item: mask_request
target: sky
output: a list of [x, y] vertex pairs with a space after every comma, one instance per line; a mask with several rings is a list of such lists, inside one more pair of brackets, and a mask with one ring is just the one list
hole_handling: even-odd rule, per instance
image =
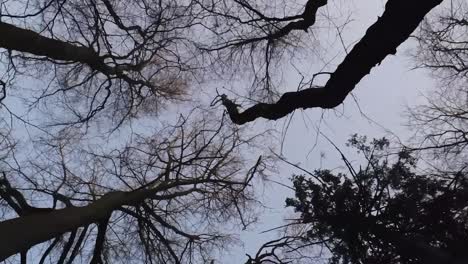
[[[309, 170], [321, 168], [335, 168], [343, 165], [339, 153], [321, 136], [316, 134], [318, 130], [333, 141], [345, 154], [353, 164], [359, 166], [357, 154], [353, 150], [346, 148], [345, 144], [350, 135], [357, 133], [372, 138], [386, 137], [394, 141], [409, 142], [414, 133], [406, 124], [407, 120], [404, 115], [405, 109], [410, 106], [423, 102], [423, 94], [435, 86], [434, 82], [425, 71], [412, 69], [414, 63], [409, 55], [410, 51], [415, 48], [414, 42], [408, 40], [400, 46], [395, 56], [389, 56], [377, 67], [359, 83], [353, 93], [357, 103], [349, 95], [343, 104], [335, 110], [326, 110], [311, 109], [296, 112], [282, 142], [278, 140], [279, 144], [283, 144], [282, 154], [289, 161]], [[227, 258], [224, 263], [245, 263], [245, 253], [254, 254], [261, 244], [276, 236], [275, 231], [264, 234], [260, 232], [285, 224], [284, 219], [292, 216], [292, 210], [284, 208], [286, 198], [294, 195], [289, 189], [277, 184], [267, 184], [263, 191], [265, 204], [272, 209], [264, 214], [255, 228], [241, 233], [241, 239], [244, 243], [244, 247], [233, 249], [232, 258]], [[348, 2], [353, 11], [351, 15], [352, 21], [342, 33], [344, 43], [351, 45], [361, 38], [368, 26], [375, 22], [378, 16], [382, 13], [385, 1], [362, 0]], [[280, 163], [279, 168], [279, 173], [273, 176], [274, 180], [291, 187], [290, 176], [298, 171], [284, 163]], [[280, 130], [287, 124], [287, 118], [277, 121], [258, 121], [267, 126], [271, 126]], [[285, 74], [290, 84], [286, 89], [295, 89], [299, 80], [298, 76], [291, 72]], [[311, 60], [310, 64], [306, 63], [303, 67], [320, 68], [323, 64]], [[343, 47], [339, 45], [333, 49], [343, 51]], [[335, 64], [342, 60], [338, 59]]]

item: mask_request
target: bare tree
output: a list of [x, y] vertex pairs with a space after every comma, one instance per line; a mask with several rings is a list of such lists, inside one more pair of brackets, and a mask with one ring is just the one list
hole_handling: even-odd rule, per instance
[[[85, 120], [93, 115], [111, 101], [126, 106], [128, 115], [148, 97], [172, 99], [181, 93], [170, 82], [161, 85], [157, 77], [163, 76], [170, 80], [182, 80], [180, 74], [190, 71], [192, 65], [205, 65], [200, 56], [194, 56], [191, 46], [207, 52], [207, 58], [213, 58], [212, 54], [217, 54], [218, 65], [234, 62], [232, 50], [252, 55], [255, 48], [265, 54], [264, 62], [251, 59], [255, 68], [263, 68], [264, 77], [259, 77], [266, 88], [266, 96], [271, 95], [270, 72], [271, 59], [280, 46], [288, 46], [288, 37], [299, 31], [306, 31], [314, 25], [318, 10], [328, 2], [311, 0], [304, 4], [280, 5], [283, 11], [290, 11], [293, 15], [277, 16], [278, 10], [262, 1], [252, 3], [245, 1], [198, 1], [176, 4], [161, 2], [157, 5], [146, 5], [131, 1], [119, 5], [113, 1], [89, 2], [77, 2], [69, 0], [59, 4], [54, 1], [37, 4], [41, 7], [20, 15], [11, 15], [7, 11], [4, 19], [16, 20], [22, 17], [24, 21], [40, 12], [46, 24], [38, 30], [49, 35], [40, 34], [3, 22], [2, 31], [14, 36], [0, 43], [0, 47], [41, 56], [75, 65], [87, 65], [91, 73], [83, 74], [77, 67], [68, 69], [67, 83], [80, 72], [76, 85], [93, 80], [96, 73], [103, 75], [89, 95], [90, 99], [87, 115], [76, 113], [78, 120]], [[275, 104], [259, 103], [240, 113], [236, 104], [223, 95], [222, 101], [234, 123], [243, 124], [261, 117], [274, 120], [283, 117], [295, 110], [315, 107], [332, 108], [340, 104], [366, 74], [388, 55], [395, 54], [398, 46], [409, 37], [430, 10], [440, 4], [441, 0], [408, 2], [400, 0], [389, 0], [386, 5], [384, 13], [353, 48], [334, 72], [324, 87], [312, 87], [300, 91], [285, 93]], [[146, 13], [146, 18], [136, 19], [137, 14], [123, 14], [123, 9]], [[58, 19], [66, 20], [66, 31], [57, 23]], [[181, 35], [195, 33], [200, 37], [185, 38]], [[37, 45], [31, 45], [26, 40], [39, 40]], [[112, 83], [119, 79], [118, 90]], [[194, 61], [188, 58], [200, 58]], [[65, 43], [62, 38], [70, 40]], [[101, 95], [98, 101], [96, 95]]]
[[18, 215], [0, 223], [0, 254], [2, 261], [15, 253], [25, 254], [34, 245], [46, 242], [43, 247], [32, 250], [33, 254], [41, 253], [38, 258], [42, 264], [45, 260], [55, 263], [70, 263], [77, 258], [94, 263], [105, 263], [126, 260], [133, 262], [164, 263], [207, 263], [213, 256], [214, 250], [222, 248], [232, 239], [226, 234], [228, 222], [247, 226], [253, 222], [252, 206], [257, 205], [253, 192], [254, 176], [264, 172], [265, 164], [261, 157], [248, 168], [247, 159], [240, 154], [245, 145], [255, 143], [255, 137], [242, 139], [236, 129], [225, 125], [224, 120], [214, 127], [202, 119], [190, 121], [182, 117], [176, 126], [168, 127], [149, 137], [138, 137], [130, 144], [121, 149], [107, 151], [90, 148], [83, 148], [70, 142], [70, 137], [45, 142], [38, 156], [32, 158], [26, 163], [12, 157], [3, 161], [4, 172], [0, 182], [0, 196], [4, 202], [2, 209], [6, 216]]
[[[167, 102], [190, 98], [189, 79], [197, 76], [197, 69], [204, 66], [198, 59], [199, 50], [194, 44], [196, 37], [190, 38], [208, 14], [201, 3], [194, 2], [98, 1], [50, 0], [46, 1], [2, 1], [0, 8], [0, 33], [8, 36], [0, 41], [2, 69], [2, 113], [12, 119], [6, 123], [13, 128], [18, 121], [32, 131], [18, 148], [5, 137], [5, 154], [2, 158], [0, 197], [2, 208], [0, 250], [1, 261], [19, 252], [20, 262], [26, 262], [29, 254], [40, 263], [48, 262], [69, 263], [76, 261], [99, 263], [120, 261], [159, 263], [206, 263], [216, 256], [216, 252], [233, 241], [227, 232], [231, 223], [247, 228], [255, 219], [253, 205], [257, 205], [252, 187], [254, 176], [264, 174], [266, 157], [252, 159], [250, 155], [257, 137], [241, 136], [239, 129], [227, 124], [224, 116], [213, 115], [207, 110], [193, 110], [190, 121], [182, 115], [177, 124], [172, 126], [143, 118], [158, 113]], [[140, 122], [135, 126], [158, 127], [159, 132], [137, 134], [129, 121]], [[15, 113], [15, 96], [28, 102], [27, 115]], [[99, 135], [103, 129], [113, 132], [120, 128], [124, 136], [116, 140]]]
[[419, 46], [414, 55], [418, 62], [417, 66], [429, 70], [438, 83], [437, 88], [433, 91], [427, 93], [426, 100], [423, 104], [409, 109], [409, 120], [412, 127], [418, 128], [416, 139], [418, 144], [413, 148], [430, 151], [438, 158], [443, 159], [446, 165], [455, 166], [459, 169], [467, 166], [466, 160], [468, 141], [468, 105], [467, 78], [468, 68], [466, 64], [468, 57], [468, 40], [467, 36], [468, 30], [467, 15], [468, 5], [463, 1], [452, 1], [451, 5], [430, 17], [424, 22], [415, 37], [418, 41]]
[[190, 15], [190, 6], [169, 2], [150, 3], [138, 1], [104, 1], [45, 0], [43, 1], [30, 1], [2, 2], [0, 33], [8, 37], [0, 41], [6, 78], [2, 83], [11, 84], [20, 77], [32, 76], [39, 81], [38, 86], [27, 98], [33, 107], [45, 101], [48, 107], [53, 107], [64, 114], [55, 116], [55, 124], [67, 125], [89, 121], [98, 113], [104, 111], [111, 117], [115, 126], [130, 118], [160, 109], [165, 102], [182, 99], [187, 90], [188, 77], [197, 63], [193, 60], [186, 46], [190, 46], [190, 41], [181, 36], [188, 34], [196, 19], [196, 14]]

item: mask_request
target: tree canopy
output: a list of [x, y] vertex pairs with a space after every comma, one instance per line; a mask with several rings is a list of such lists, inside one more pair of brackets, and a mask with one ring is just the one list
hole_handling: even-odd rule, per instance
[[[150, 1], [146, 0], [5, 0], [0, 2], [0, 192], [0, 261], [51, 263], [213, 263], [235, 243], [237, 234], [256, 222], [262, 204], [259, 188], [275, 170], [278, 155], [272, 155], [270, 131], [251, 130], [247, 124], [263, 119], [279, 120], [299, 109], [319, 108], [332, 109], [340, 105], [366, 76], [410, 38], [418, 45], [413, 55], [417, 67], [428, 68], [441, 83], [429, 101], [408, 111], [410, 124], [422, 132], [413, 139], [419, 144], [407, 144], [396, 154], [388, 153], [390, 143], [384, 138], [367, 143], [364, 137], [354, 136], [349, 142], [364, 155], [367, 165], [357, 171], [341, 152], [348, 173], [322, 169], [292, 178], [295, 197], [287, 200], [287, 205], [296, 210], [297, 219], [291, 225], [300, 229], [290, 230], [287, 224], [282, 237], [264, 244], [255, 255], [247, 255], [247, 263], [288, 263], [314, 259], [306, 251], [326, 246], [330, 263], [465, 263], [468, 257], [462, 248], [467, 241], [466, 205], [467, 201], [466, 150], [468, 132], [466, 80], [467, 39], [467, 5], [462, 1], [452, 1], [449, 9], [428, 16], [443, 0], [388, 0], [375, 21], [345, 55], [334, 69], [303, 75], [298, 87], [278, 88], [284, 61], [301, 53], [308, 65], [314, 62], [303, 50], [315, 48], [316, 31], [326, 19], [337, 28], [344, 28], [324, 12], [339, 5], [326, 0], [289, 1], [245, 0]], [[423, 156], [434, 159], [434, 171], [418, 171], [417, 160]], [[318, 75], [329, 77], [322, 86], [313, 82]]]

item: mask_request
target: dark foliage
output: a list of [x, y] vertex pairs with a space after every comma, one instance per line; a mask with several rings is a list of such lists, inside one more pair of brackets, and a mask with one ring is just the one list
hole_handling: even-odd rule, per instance
[[415, 172], [415, 158], [405, 150], [400, 151], [396, 156], [387, 154], [389, 142], [384, 138], [367, 144], [365, 137], [353, 136], [349, 142], [363, 154], [368, 162], [367, 166], [356, 171], [347, 162], [350, 174], [335, 173], [329, 170], [316, 170], [311, 179], [303, 175], [294, 176], [293, 180], [296, 191], [296, 197], [287, 199], [287, 206], [294, 207], [296, 211], [301, 213], [301, 221], [311, 226], [307, 233], [307, 240], [322, 241], [331, 253], [330, 263], [466, 263], [467, 255], [465, 248], [468, 242], [467, 208], [468, 196], [468, 178], [464, 172], [459, 172], [452, 175], [420, 175]]

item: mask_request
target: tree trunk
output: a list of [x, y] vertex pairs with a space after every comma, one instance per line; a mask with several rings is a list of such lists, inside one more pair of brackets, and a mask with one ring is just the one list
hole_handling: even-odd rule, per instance
[[81, 207], [71, 207], [44, 213], [40, 213], [32, 214], [0, 222], [0, 262], [17, 253], [25, 251], [35, 245], [46, 241], [65, 233], [87, 225], [92, 224], [107, 217], [117, 208], [125, 204], [130, 204], [138, 193], [112, 192], [105, 195], [100, 199], [87, 206]]

